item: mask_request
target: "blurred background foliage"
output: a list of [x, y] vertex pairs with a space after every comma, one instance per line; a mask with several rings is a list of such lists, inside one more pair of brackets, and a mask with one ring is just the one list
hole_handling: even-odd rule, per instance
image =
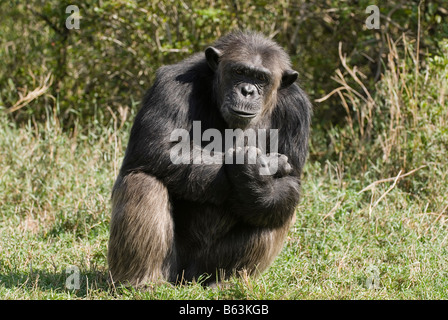
[[[294, 68], [300, 72], [300, 83], [310, 96], [315, 107], [311, 156], [323, 160], [329, 157], [340, 157], [340, 151], [348, 147], [341, 139], [346, 131], [359, 130], [358, 144], [353, 143], [352, 150], [359, 156], [359, 148], [376, 135], [373, 129], [374, 117], [370, 114], [368, 121], [369, 128], [363, 128], [366, 117], [364, 111], [372, 113], [382, 109], [377, 105], [372, 107], [361, 101], [368, 109], [362, 110], [356, 99], [369, 99], [369, 93], [374, 93], [387, 68], [392, 42], [397, 43], [394, 48], [396, 53], [411, 51], [417, 69], [424, 69], [431, 54], [443, 56], [443, 39], [448, 37], [448, 11], [445, 0], [421, 1], [320, 0], [316, 1], [282, 0], [274, 1], [257, 0], [253, 1], [229, 0], [220, 1], [186, 0], [139, 1], [135, 0], [90, 0], [77, 3], [65, 0], [45, 0], [17, 1], [0, 2], [0, 108], [9, 111], [10, 120], [18, 123], [32, 121], [43, 122], [48, 114], [47, 106], [52, 105], [64, 129], [73, 131], [76, 124], [83, 128], [106, 124], [113, 118], [122, 120], [121, 124], [138, 110], [141, 97], [153, 82], [156, 69], [162, 65], [176, 62], [195, 52], [203, 50], [217, 38], [234, 29], [248, 29], [260, 31], [279, 42], [291, 56]], [[363, 88], [347, 102], [341, 101], [341, 94], [330, 94], [346, 80], [346, 87], [357, 87], [359, 83], [342, 64], [343, 58], [347, 67], [351, 66], [362, 80]], [[380, 29], [367, 30], [365, 23], [367, 16], [366, 7], [374, 3], [380, 8]], [[64, 24], [69, 15], [65, 7], [75, 3], [80, 9], [80, 29], [67, 29]], [[375, 124], [376, 128], [386, 125], [383, 112], [382, 120]]]

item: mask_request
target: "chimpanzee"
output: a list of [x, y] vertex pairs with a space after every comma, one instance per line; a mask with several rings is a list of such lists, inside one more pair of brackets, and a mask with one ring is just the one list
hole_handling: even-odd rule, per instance
[[[301, 173], [307, 156], [310, 125], [311, 105], [306, 95], [296, 83], [298, 73], [291, 69], [290, 57], [278, 44], [259, 33], [236, 31], [222, 37], [202, 53], [198, 53], [176, 64], [162, 67], [157, 71], [155, 82], [143, 99], [142, 107], [135, 118], [122, 166], [112, 191], [112, 212], [108, 253], [109, 270], [113, 281], [137, 287], [166, 281], [174, 283], [202, 279], [208, 274], [203, 283], [212, 284], [242, 273], [257, 275], [266, 269], [280, 252], [289, 229], [295, 220], [295, 210], [299, 200]], [[190, 135], [199, 134], [202, 138], [183, 141], [189, 152], [178, 156], [179, 137], [174, 132], [183, 132]], [[223, 135], [221, 140], [214, 136], [214, 147], [222, 144], [222, 148], [206, 149], [212, 138], [205, 138], [207, 130]], [[248, 132], [255, 133], [255, 144], [248, 145]], [[229, 143], [228, 132], [234, 133]], [[235, 161], [239, 156], [244, 162]]]

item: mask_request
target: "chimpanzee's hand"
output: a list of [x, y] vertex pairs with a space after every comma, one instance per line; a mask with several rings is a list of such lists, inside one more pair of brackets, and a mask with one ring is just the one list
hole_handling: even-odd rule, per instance
[[272, 153], [268, 155], [262, 153], [262, 151], [258, 148], [252, 146], [243, 148], [238, 147], [236, 150], [232, 148], [227, 151], [225, 159], [226, 169], [233, 181], [232, 177], [244, 177], [242, 176], [257, 178], [263, 180], [262, 176], [279, 178], [287, 175], [292, 171], [292, 167], [288, 162], [287, 156], [279, 153]]

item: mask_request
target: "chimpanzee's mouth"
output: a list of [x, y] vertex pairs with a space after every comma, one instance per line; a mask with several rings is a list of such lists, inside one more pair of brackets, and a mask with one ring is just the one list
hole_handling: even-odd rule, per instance
[[231, 113], [238, 116], [238, 117], [247, 118], [253, 118], [258, 114], [256, 113], [250, 112], [241, 110], [231, 109], [230, 108]]

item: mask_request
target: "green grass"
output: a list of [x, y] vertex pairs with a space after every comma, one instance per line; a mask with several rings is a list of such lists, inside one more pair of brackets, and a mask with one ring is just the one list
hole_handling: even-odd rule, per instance
[[[323, 165], [309, 161], [305, 169], [302, 200], [297, 210], [297, 221], [288, 236], [284, 249], [271, 268], [258, 279], [246, 278], [230, 280], [231, 286], [218, 289], [205, 288], [198, 284], [175, 287], [163, 284], [150, 293], [108, 286], [106, 258], [110, 207], [109, 198], [117, 167], [120, 163], [129, 128], [125, 126], [115, 135], [115, 124], [99, 129], [90, 129], [69, 134], [61, 131], [58, 123], [50, 116], [45, 124], [15, 125], [1, 114], [0, 150], [0, 298], [5, 299], [444, 299], [448, 298], [448, 268], [446, 214], [440, 206], [433, 213], [427, 201], [400, 189], [411, 176], [401, 179], [390, 192], [385, 195], [372, 211], [370, 207], [394, 182], [380, 183], [372, 197], [371, 191], [357, 193], [369, 184], [342, 176], [337, 165], [329, 162]], [[79, 290], [66, 289], [66, 267], [76, 265], [81, 270], [81, 286]], [[373, 289], [366, 284], [372, 265], [378, 270], [379, 288]], [[446, 193], [437, 195], [440, 203], [446, 203]], [[433, 195], [432, 182], [428, 181], [426, 192]], [[423, 168], [429, 175], [435, 169]]]

